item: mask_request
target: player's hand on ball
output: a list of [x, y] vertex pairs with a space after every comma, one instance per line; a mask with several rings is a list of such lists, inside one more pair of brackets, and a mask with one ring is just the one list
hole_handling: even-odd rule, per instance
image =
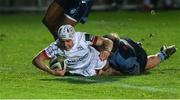
[[64, 76], [64, 75], [66, 71], [65, 69], [61, 70], [63, 69], [59, 69], [57, 68], [53, 70], [53, 75], [58, 76]]
[[49, 68], [51, 69], [52, 73], [50, 73], [56, 76], [64, 76], [64, 75], [66, 71], [66, 67], [65, 63], [64, 65], [65, 61], [60, 61], [62, 62], [58, 61], [58, 60], [56, 57], [55, 59], [51, 59], [49, 63]]

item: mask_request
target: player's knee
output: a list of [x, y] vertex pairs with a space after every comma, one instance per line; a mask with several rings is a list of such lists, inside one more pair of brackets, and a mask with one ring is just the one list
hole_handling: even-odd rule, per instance
[[46, 25], [47, 26], [48, 26], [56, 22], [55, 18], [51, 15], [49, 14], [47, 14], [47, 16], [46, 14], [42, 20], [42, 23]]
[[58, 23], [59, 24], [57, 19], [56, 19], [52, 17], [44, 17], [42, 20], [42, 22], [45, 26], [49, 28], [53, 28], [57, 27]]

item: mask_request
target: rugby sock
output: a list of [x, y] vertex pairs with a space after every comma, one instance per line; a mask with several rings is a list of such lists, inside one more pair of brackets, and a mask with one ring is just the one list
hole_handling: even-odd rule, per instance
[[164, 53], [162, 52], [160, 52], [156, 54], [160, 57], [161, 61], [162, 62], [166, 60], [166, 57]]

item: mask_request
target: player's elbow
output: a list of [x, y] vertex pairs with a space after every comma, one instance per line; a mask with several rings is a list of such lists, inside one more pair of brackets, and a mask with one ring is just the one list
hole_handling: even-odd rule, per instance
[[32, 63], [35, 67], [37, 64], [37, 58], [35, 58], [37, 57], [33, 58]]
[[108, 38], [108, 42], [111, 48], [112, 46], [113, 48], [113, 41], [109, 39]]
[[39, 63], [41, 62], [40, 58], [37, 56], [32, 60], [32, 64], [36, 67], [39, 67]]

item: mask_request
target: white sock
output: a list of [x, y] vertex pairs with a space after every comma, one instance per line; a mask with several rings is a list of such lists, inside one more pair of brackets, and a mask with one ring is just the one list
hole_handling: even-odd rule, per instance
[[160, 57], [162, 63], [165, 59], [166, 61], [166, 58], [163, 52], [160, 52], [156, 54]]

